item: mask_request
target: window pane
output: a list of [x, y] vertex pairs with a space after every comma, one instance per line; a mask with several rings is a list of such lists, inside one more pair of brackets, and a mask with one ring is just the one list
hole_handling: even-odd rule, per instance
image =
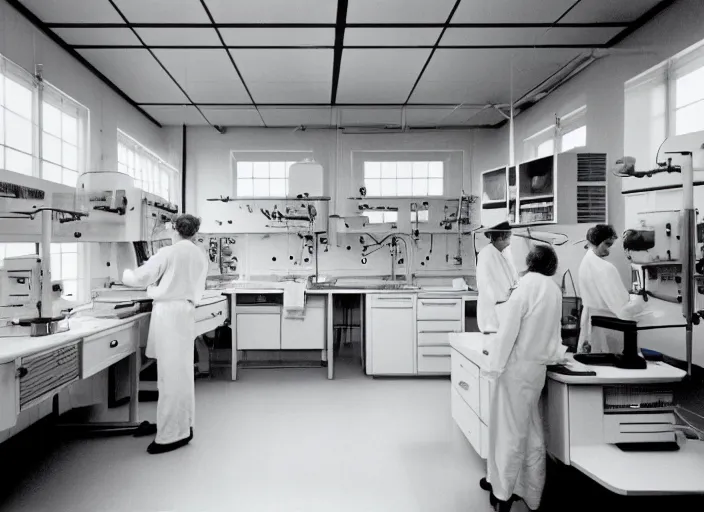
[[51, 276], [52, 280], [58, 280], [62, 279], [61, 270], [61, 259], [62, 257], [60, 253], [51, 254], [51, 265], [50, 263], [51, 271]]
[[429, 179], [428, 182], [428, 195], [435, 196], [441, 196], [443, 193], [443, 179]]
[[45, 102], [43, 104], [43, 130], [57, 137], [61, 138], [61, 114], [60, 110]]
[[383, 162], [381, 165], [381, 178], [384, 179], [392, 178], [396, 178], [396, 162]]
[[76, 118], [65, 113], [62, 113], [62, 136], [63, 140], [69, 143], [74, 145], [78, 145], [78, 122]]
[[[396, 196], [396, 179], [381, 179], [381, 196]], [[383, 169], [382, 172], [383, 174]]]
[[[269, 162], [255, 162], [253, 165], [253, 174], [254, 178], [269, 178]], [[255, 185], [255, 191], [256, 189], [256, 183]]]
[[72, 301], [76, 301], [78, 298], [78, 284], [76, 280], [63, 280], [63, 293], [62, 298]]
[[562, 138], [562, 146], [561, 151], [564, 152], [568, 151], [574, 148], [586, 146], [586, 140], [587, 130], [586, 126], [582, 126], [563, 135]]
[[77, 183], [78, 172], [72, 170], [64, 169], [63, 174], [62, 183], [67, 186], [75, 187]]
[[413, 162], [413, 178], [428, 178], [428, 162]]
[[118, 163], [118, 172], [126, 174], [128, 174], [128, 170], [124, 163]]
[[536, 158], [539, 158], [555, 154], [554, 153], [554, 140], [550, 139], [542, 143], [537, 147]]
[[118, 162], [122, 163], [126, 163], [126, 147], [122, 144], [118, 144]]
[[237, 179], [237, 195], [240, 197], [253, 197], [253, 183], [252, 179]]
[[[254, 179], [253, 181], [254, 185], [253, 194], [256, 197], [269, 196], [269, 179]], [[256, 167], [255, 169], [255, 175], [256, 173]]]
[[365, 186], [367, 190], [367, 196], [377, 197], [381, 195], [381, 179], [365, 179]]
[[[676, 113], [676, 134], [680, 135], [697, 131], [704, 130], [704, 101], [701, 101], [680, 109]], [[704, 84], [701, 85], [704, 89]]]
[[6, 114], [6, 145], [27, 153], [33, 153], [32, 136], [32, 125], [30, 121], [8, 111]]
[[696, 70], [683, 76], [676, 80], [676, 108], [688, 105], [704, 98], [704, 66]]
[[[0, 106], [4, 106], [4, 78], [1, 74], [0, 77]], [[0, 250], [0, 257], [2, 253]], [[1, 118], [1, 113], [0, 116]], [[1, 138], [0, 141], [2, 140]]]
[[397, 174], [398, 178], [412, 178], [412, 162], [397, 162]]
[[270, 162], [270, 178], [286, 178], [286, 162]]
[[42, 157], [45, 161], [55, 163], [61, 165], [61, 143], [60, 139], [52, 135], [45, 133], [43, 135], [42, 142], [43, 148]]
[[413, 179], [413, 196], [424, 196], [428, 195], [428, 180], [424, 179]]
[[77, 253], [78, 251], [78, 245], [75, 243], [61, 243], [60, 245], [60, 249], [62, 253]]
[[237, 178], [252, 178], [252, 167], [253, 167], [251, 162], [237, 162]]
[[378, 162], [365, 162], [364, 166], [365, 172], [365, 178], [381, 178], [381, 164]]
[[62, 161], [63, 166], [72, 170], [77, 170], [78, 166], [78, 148], [75, 146], [68, 143], [64, 142], [62, 146]]
[[5, 154], [5, 169], [29, 176], [33, 176], [32, 164], [34, 159], [30, 155], [18, 152], [6, 147]]
[[411, 196], [413, 192], [412, 183], [412, 179], [398, 179], [397, 182], [397, 196]]
[[35, 244], [29, 243], [9, 243], [3, 244], [5, 247], [5, 258], [12, 257], [29, 255], [36, 254], [36, 248]]
[[32, 119], [32, 90], [18, 83], [11, 79], [6, 77], [5, 86], [5, 107], [28, 120]]
[[50, 246], [50, 250], [51, 254], [60, 254], [61, 252], [61, 244], [59, 243], [52, 243]]
[[443, 178], [444, 163], [442, 162], [429, 162], [429, 176], [432, 178]]
[[61, 265], [62, 279], [76, 279], [78, 276], [78, 258], [77, 254], [73, 253], [67, 254], [62, 254], [61, 259]]
[[270, 179], [270, 196], [285, 197], [286, 195], [286, 179], [283, 178], [279, 179]]
[[59, 166], [45, 161], [42, 166], [43, 179], [51, 181], [57, 183], [62, 183], [62, 168]]
[[369, 219], [369, 223], [372, 224], [376, 224], [383, 223], [384, 221], [384, 212], [364, 211], [363, 215], [368, 217]]

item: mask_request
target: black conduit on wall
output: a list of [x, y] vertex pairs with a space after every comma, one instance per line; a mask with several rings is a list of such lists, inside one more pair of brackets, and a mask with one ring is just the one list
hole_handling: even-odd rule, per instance
[[186, 175], [187, 153], [186, 147], [187, 145], [187, 128], [185, 123], [182, 128], [182, 159], [181, 182], [181, 188], [182, 195], [181, 204], [181, 212], [184, 213], [186, 212]]

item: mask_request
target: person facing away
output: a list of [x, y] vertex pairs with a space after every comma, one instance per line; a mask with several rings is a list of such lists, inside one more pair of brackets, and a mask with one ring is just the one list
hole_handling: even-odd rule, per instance
[[588, 249], [580, 265], [578, 279], [583, 305], [580, 333], [577, 352], [618, 352], [620, 341], [616, 335], [607, 330], [591, 327], [591, 317], [595, 315], [614, 317], [624, 320], [632, 320], [645, 309], [645, 303], [641, 298], [631, 301], [629, 292], [624, 285], [616, 267], [605, 259], [610, 253], [610, 249], [618, 238], [612, 225], [599, 224], [589, 229], [587, 233]]
[[491, 503], [503, 511], [510, 510], [511, 504], [517, 497], [522, 498], [530, 509], [535, 510], [539, 507], [545, 482], [546, 466], [546, 450], [539, 401], [545, 382], [547, 365], [563, 360], [566, 350], [561, 341], [561, 326], [562, 292], [552, 278], [558, 268], [558, 259], [552, 247], [539, 245], [533, 248], [526, 257], [527, 271], [512, 294], [502, 312], [499, 330], [489, 350], [489, 365], [485, 375], [497, 379], [490, 410], [489, 447], [487, 461], [487, 477], [480, 482], [480, 487], [491, 491]]
[[492, 242], [479, 252], [477, 260], [476, 277], [478, 291], [477, 306], [477, 320], [479, 329], [483, 332], [496, 332], [499, 326], [496, 304], [506, 302], [518, 278], [516, 271], [513, 265], [505, 256], [503, 252], [511, 244], [511, 234], [509, 222], [504, 222], [488, 230], [485, 235]]
[[[146, 353], [147, 357], [156, 358], [158, 363], [158, 393], [156, 436], [155, 441], [148, 447], [148, 452], [154, 454], [173, 450], [187, 444], [193, 437], [195, 406], [194, 375], [195, 304], [202, 298], [205, 288], [208, 267], [205, 253], [195, 245], [194, 238], [200, 227], [200, 219], [188, 214], [184, 214], [174, 218], [175, 233], [173, 237], [173, 245], [162, 248], [143, 265], [135, 270], [124, 270], [123, 283], [128, 286], [147, 287], [147, 294], [153, 301]], [[136, 435], [147, 435], [154, 432], [153, 425], [142, 423], [143, 431]]]

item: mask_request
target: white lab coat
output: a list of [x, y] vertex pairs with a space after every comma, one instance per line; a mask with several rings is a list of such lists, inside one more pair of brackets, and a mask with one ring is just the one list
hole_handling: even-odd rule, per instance
[[142, 266], [133, 271], [125, 270], [122, 283], [129, 286], [140, 287], [148, 286], [147, 293], [153, 300], [146, 355], [158, 360], [158, 383], [159, 397], [157, 407], [157, 433], [155, 441], [160, 444], [168, 444], [190, 437], [190, 428], [194, 426], [195, 406], [194, 375], [195, 304], [201, 299], [204, 292], [207, 273], [207, 262], [205, 254], [193, 242], [182, 240], [171, 246], [162, 248]]
[[497, 499], [506, 501], [514, 494], [522, 498], [533, 511], [539, 507], [546, 477], [546, 449], [539, 403], [546, 376], [546, 366], [563, 360], [566, 349], [561, 342], [560, 328], [562, 293], [552, 278], [531, 271], [521, 279], [502, 312], [499, 331], [489, 346], [489, 365], [487, 375], [496, 379], [490, 414], [489, 447], [487, 462], [487, 478]]
[[499, 325], [496, 304], [507, 300], [518, 279], [516, 271], [513, 265], [493, 244], [489, 244], [479, 252], [476, 270], [476, 278], [478, 291], [477, 308], [477, 319], [479, 329], [483, 332], [497, 332]]
[[591, 352], [597, 353], [604, 352], [620, 352], [622, 348], [622, 336], [618, 333], [597, 327], [593, 328], [591, 324], [591, 317], [595, 315], [600, 316], [614, 317], [624, 320], [634, 320], [636, 315], [644, 310], [645, 304], [641, 297], [630, 301], [630, 295], [622, 282], [619, 274], [614, 265], [595, 254], [590, 248], [585, 255], [580, 265], [578, 277], [581, 297], [583, 302], [580, 333], [577, 352], [582, 352], [584, 343], [587, 339], [591, 347]]

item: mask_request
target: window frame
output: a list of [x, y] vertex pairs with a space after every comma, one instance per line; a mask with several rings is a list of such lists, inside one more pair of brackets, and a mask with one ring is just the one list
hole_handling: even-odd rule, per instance
[[[312, 160], [314, 156], [313, 150], [256, 150], [252, 151], [240, 150], [230, 150], [230, 162], [231, 186], [232, 196], [239, 199], [258, 198], [284, 199], [288, 197], [289, 185], [289, 173], [291, 165], [308, 159]], [[251, 164], [254, 168], [254, 164], [268, 164], [269, 177], [255, 178], [253, 174], [251, 178], [245, 176], [240, 178], [239, 171], [239, 164]], [[284, 180], [284, 195], [271, 194], [271, 180], [280, 180]], [[277, 176], [271, 177], [271, 163], [283, 163], [285, 167], [283, 178]], [[268, 182], [268, 194], [256, 193], [254, 180]], [[244, 181], [252, 179], [252, 193], [244, 196], [240, 188]]]
[[[130, 175], [133, 179], [135, 186], [145, 192], [156, 195], [173, 203], [178, 203], [180, 191], [179, 170], [167, 162], [154, 152], [122, 130], [117, 128], [117, 157], [118, 171]], [[168, 180], [166, 186], [162, 182], [164, 172]], [[124, 148], [125, 158], [121, 159], [122, 148]], [[145, 170], [149, 175], [146, 180], [144, 175]]]
[[[28, 176], [38, 177], [38, 162], [36, 156], [38, 151], [37, 134], [37, 86], [33, 75], [0, 54], [0, 78], [3, 82], [0, 92], [3, 96], [0, 105], [0, 116], [2, 116], [2, 138], [0, 142], [0, 150], [2, 154], [0, 160], [0, 168]], [[7, 145], [8, 125], [7, 121], [8, 112], [30, 123], [31, 135], [31, 149], [30, 154], [19, 147]], [[9, 80], [26, 89], [31, 95], [31, 113], [29, 118], [18, 112], [9, 108], [6, 101], [7, 91], [5, 80]], [[31, 159], [29, 173], [20, 171], [15, 168], [9, 169], [7, 165], [8, 161], [8, 149]]]
[[[540, 148], [551, 140], [553, 146], [552, 155], [575, 150], [586, 148], [588, 144], [588, 129], [586, 120], [587, 106], [584, 105], [564, 115], [555, 117], [555, 122], [524, 139], [524, 162], [551, 155], [549, 153], [541, 155]], [[565, 150], [564, 143], [564, 137], [569, 134], [584, 127], [585, 132], [585, 140], [583, 145], [569, 147]]]

